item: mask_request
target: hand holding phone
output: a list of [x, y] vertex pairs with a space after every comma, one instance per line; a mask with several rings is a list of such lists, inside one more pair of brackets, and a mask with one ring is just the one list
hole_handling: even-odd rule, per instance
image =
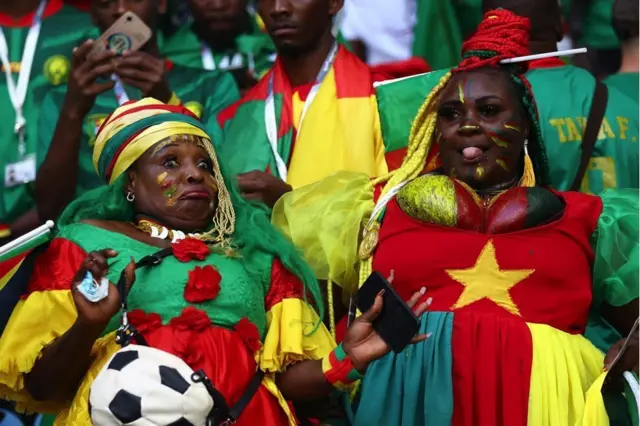
[[73, 51], [68, 83], [68, 87], [65, 100], [65, 107], [66, 113], [76, 117], [83, 117], [90, 111], [93, 106], [96, 96], [112, 88], [114, 83], [107, 78], [115, 71], [116, 64], [114, 63], [115, 53], [110, 51], [105, 51], [93, 56], [89, 56], [96, 42], [92, 40], [87, 40]]
[[[358, 371], [364, 371], [369, 363], [384, 356], [392, 350], [397, 353], [402, 351], [408, 344], [422, 341], [429, 337], [428, 335], [416, 335], [418, 328], [418, 319], [426, 310], [430, 304], [430, 299], [418, 305], [418, 301], [425, 295], [424, 291], [417, 292], [405, 303], [393, 290], [386, 279], [375, 271], [359, 291], [365, 289], [363, 293], [359, 292], [356, 298], [356, 303], [364, 313], [354, 321], [347, 332], [342, 346]], [[397, 315], [398, 309], [393, 306], [398, 306], [397, 301], [402, 303], [402, 310], [406, 309], [405, 314]], [[402, 339], [393, 338], [395, 334], [401, 335]], [[373, 297], [369, 297], [374, 288], [376, 289]], [[370, 308], [365, 310], [363, 306], [371, 304]]]
[[172, 93], [166, 75], [165, 61], [162, 59], [141, 51], [135, 52], [126, 52], [117, 60], [116, 74], [124, 84], [130, 86], [138, 88], [144, 97], [150, 96], [163, 102], [167, 102], [171, 99]]
[[89, 55], [91, 57], [99, 54], [105, 51], [110, 51], [119, 56], [126, 51], [138, 51], [152, 36], [152, 31], [135, 13], [128, 11], [121, 16], [117, 21], [97, 39]]

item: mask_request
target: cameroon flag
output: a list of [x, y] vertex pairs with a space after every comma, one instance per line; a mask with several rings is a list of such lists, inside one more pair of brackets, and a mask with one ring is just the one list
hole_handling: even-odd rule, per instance
[[382, 134], [384, 142], [386, 159], [389, 170], [397, 169], [401, 164], [405, 156], [411, 128], [414, 119], [420, 107], [433, 88], [437, 85], [439, 81], [450, 69], [444, 69], [410, 77], [376, 83], [376, 94]]
[[317, 181], [339, 170], [349, 170], [376, 176], [388, 171], [384, 160], [384, 149], [381, 137], [372, 74], [368, 66], [340, 45], [333, 64], [323, 81], [302, 123], [300, 119], [305, 102], [311, 87], [292, 87], [279, 60], [260, 82], [239, 101], [222, 112], [219, 117], [219, 123], [224, 132], [224, 138], [218, 151], [235, 174], [256, 170], [276, 173], [277, 169], [273, 153], [266, 132], [265, 106], [268, 95], [269, 80], [273, 77], [277, 138], [277, 151], [288, 167], [287, 182], [295, 188]]
[[50, 229], [54, 226], [52, 221], [0, 248], [0, 335], [1, 335], [16, 305], [26, 289], [36, 258], [48, 247], [51, 236]]

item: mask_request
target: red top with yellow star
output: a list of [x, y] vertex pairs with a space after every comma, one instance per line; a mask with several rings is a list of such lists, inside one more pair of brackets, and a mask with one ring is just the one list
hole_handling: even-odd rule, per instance
[[[425, 181], [407, 185], [387, 207], [380, 232], [380, 241], [374, 259], [373, 269], [384, 274], [394, 271], [394, 288], [405, 300], [424, 286], [427, 290], [425, 297], [433, 297], [431, 309], [437, 311], [471, 311], [496, 315], [521, 317], [525, 322], [542, 323], [573, 334], [583, 332], [592, 298], [592, 269], [593, 253], [589, 241], [601, 212], [602, 204], [599, 198], [578, 193], [557, 193], [541, 188], [515, 188], [505, 192], [486, 206], [460, 182], [441, 176], [436, 178], [445, 179], [445, 191], [434, 176], [424, 176]], [[412, 197], [412, 185], [419, 185], [418, 197]], [[437, 215], [427, 210], [435, 204], [438, 208]]]

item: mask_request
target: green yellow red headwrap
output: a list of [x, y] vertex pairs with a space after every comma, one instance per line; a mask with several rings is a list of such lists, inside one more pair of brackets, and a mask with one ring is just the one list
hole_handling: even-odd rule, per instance
[[225, 184], [210, 137], [196, 116], [184, 107], [168, 105], [151, 98], [146, 98], [139, 101], [131, 101], [120, 106], [105, 120], [98, 132], [94, 148], [93, 161], [96, 171], [108, 184], [112, 184], [125, 172], [149, 149], [160, 141], [179, 135], [190, 135], [199, 137], [212, 162], [212, 175], [218, 186], [216, 210], [212, 220], [212, 229], [199, 238], [223, 245], [229, 244], [235, 229], [235, 213], [228, 189]]
[[[197, 117], [184, 107], [167, 105], [152, 98], [146, 98], [139, 101], [127, 102], [115, 110], [103, 123], [98, 132], [94, 148], [93, 159], [94, 166], [99, 176], [103, 178], [109, 184], [113, 182], [153, 145], [162, 140], [175, 135], [192, 135], [200, 137], [210, 144], [210, 138]], [[213, 155], [213, 146], [206, 149]]]

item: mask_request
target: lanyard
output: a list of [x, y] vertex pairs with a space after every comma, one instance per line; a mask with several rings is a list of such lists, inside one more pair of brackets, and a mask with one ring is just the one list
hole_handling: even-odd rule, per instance
[[1, 26], [0, 27], [0, 59], [5, 70], [5, 75], [10, 99], [15, 112], [15, 117], [14, 132], [18, 136], [19, 144], [18, 148], [20, 157], [24, 156], [26, 152], [25, 138], [26, 120], [23, 113], [23, 109], [25, 100], [33, 62], [40, 32], [44, 10], [46, 5], [46, 0], [41, 0], [40, 4], [34, 16], [33, 22], [28, 32], [21, 61], [17, 84], [13, 77], [9, 57], [9, 51], [7, 41]]
[[201, 51], [203, 68], [206, 70], [215, 70], [217, 69], [213, 54], [210, 48], [203, 43], [201, 45]]
[[[274, 95], [274, 72], [272, 72], [269, 80], [268, 91], [265, 107], [265, 123], [266, 131], [270, 146], [275, 159], [279, 177], [286, 182], [288, 172], [286, 163], [278, 153], [277, 140], [277, 125]], [[310, 107], [318, 93], [321, 85], [332, 66], [338, 51], [338, 46], [335, 42], [322, 66], [308, 95], [304, 105], [298, 125], [298, 137], [301, 131], [304, 119]]]
[[123, 84], [119, 77], [115, 74], [111, 74], [111, 78], [114, 83], [113, 90], [117, 100], [118, 104], [121, 105], [129, 101], [129, 98], [127, 94]]

